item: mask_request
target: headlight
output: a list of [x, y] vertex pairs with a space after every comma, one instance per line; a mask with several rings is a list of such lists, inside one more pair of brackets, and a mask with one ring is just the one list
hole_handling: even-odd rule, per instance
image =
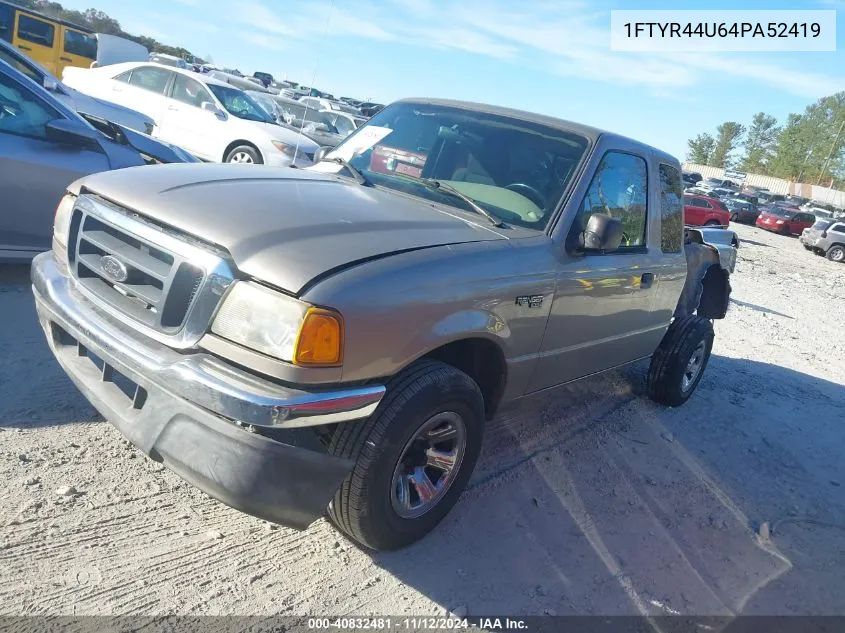
[[271, 142], [275, 148], [284, 154], [292, 159], [294, 159], [296, 155], [296, 146], [283, 143], [279, 141], [273, 140]]
[[73, 194], [66, 193], [60, 201], [55, 213], [54, 222], [54, 239], [62, 246], [66, 248], [67, 246], [69, 229], [74, 205], [77, 199]]
[[783, 220], [778, 220], [777, 219], [776, 224], [781, 225], [785, 223], [785, 221]]
[[212, 332], [227, 339], [284, 361], [302, 365], [337, 365], [342, 361], [343, 339], [343, 325], [339, 313], [312, 307], [305, 303], [251, 282], [238, 282], [230, 290], [212, 324]]

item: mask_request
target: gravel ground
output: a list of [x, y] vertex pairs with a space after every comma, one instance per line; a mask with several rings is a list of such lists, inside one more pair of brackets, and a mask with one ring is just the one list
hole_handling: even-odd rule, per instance
[[211, 500], [135, 450], [88, 405], [53, 361], [38, 327], [24, 267], [0, 267], [0, 479], [0, 612], [7, 614], [434, 614], [442, 612], [532, 614], [845, 614], [845, 538], [845, 425], [845, 341], [842, 324], [845, 293], [845, 267], [806, 252], [796, 240], [737, 225], [742, 240], [729, 318], [717, 323], [713, 357], [696, 394], [683, 408], [661, 408], [644, 397], [645, 363], [584, 381], [512, 407], [491, 423], [472, 486], [436, 533], [404, 551], [376, 554], [362, 552], [321, 520], [304, 533], [271, 526]]

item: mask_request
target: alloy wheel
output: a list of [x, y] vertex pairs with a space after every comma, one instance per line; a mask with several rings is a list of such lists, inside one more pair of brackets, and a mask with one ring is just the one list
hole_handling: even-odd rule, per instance
[[688, 392], [691, 389], [702, 370], [706, 349], [706, 341], [702, 340], [694, 350], [683, 373], [681, 388], [684, 393]]
[[463, 418], [455, 412], [448, 411], [435, 414], [424, 423], [407, 443], [399, 457], [391, 482], [391, 505], [398, 516], [407, 519], [418, 518], [433, 508], [445, 495], [458, 472], [466, 450], [466, 428]]

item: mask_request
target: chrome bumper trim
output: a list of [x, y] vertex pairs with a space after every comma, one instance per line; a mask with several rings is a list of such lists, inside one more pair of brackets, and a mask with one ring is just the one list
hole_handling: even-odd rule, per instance
[[308, 391], [279, 385], [244, 371], [206, 353], [182, 353], [142, 334], [136, 329], [107, 316], [77, 290], [69, 273], [50, 251], [33, 259], [31, 275], [38, 313], [52, 349], [67, 371], [74, 372], [74, 365], [69, 353], [63, 360], [54, 324], [60, 327], [82, 345], [134, 382], [145, 388], [151, 386], [231, 420], [264, 427], [291, 428], [345, 422], [367, 417], [373, 413], [385, 393], [383, 384], [327, 391]]

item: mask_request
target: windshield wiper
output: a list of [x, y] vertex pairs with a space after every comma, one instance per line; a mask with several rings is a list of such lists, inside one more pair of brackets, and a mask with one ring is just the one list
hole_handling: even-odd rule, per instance
[[345, 159], [341, 157], [324, 157], [318, 162], [332, 162], [341, 165], [348, 170], [355, 180], [362, 186], [373, 186], [364, 174], [354, 167]]
[[498, 218], [475, 202], [472, 198], [466, 195], [448, 183], [436, 179], [428, 178], [420, 178], [419, 181], [430, 188], [442, 190], [451, 194], [465, 202], [472, 210], [488, 219], [495, 227], [503, 227], [503, 222]]

